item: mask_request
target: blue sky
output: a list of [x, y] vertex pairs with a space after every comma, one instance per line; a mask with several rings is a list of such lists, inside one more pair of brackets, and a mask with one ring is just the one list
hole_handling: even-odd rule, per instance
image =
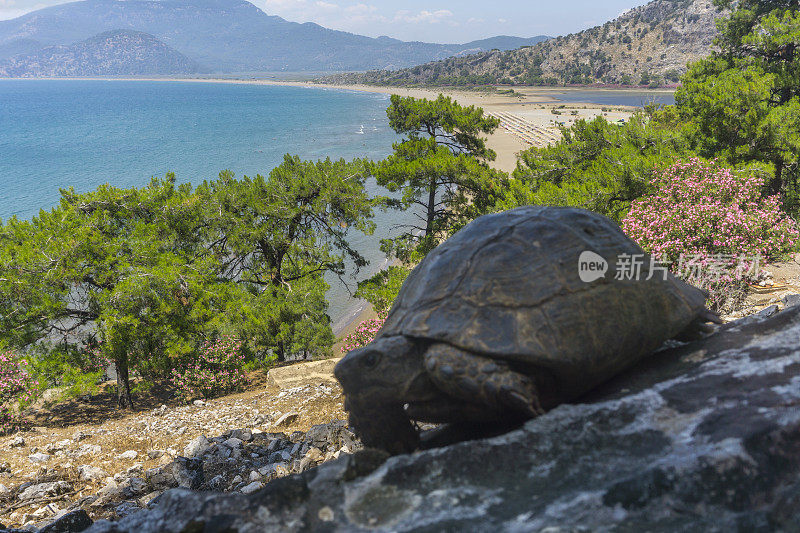
[[[528, 37], [538, 35], [563, 35], [600, 24], [635, 6], [645, 4], [647, 0], [473, 0], [406, 0], [402, 2], [395, 0], [250, 0], [267, 13], [298, 22], [314, 22], [327, 27], [376, 37], [386, 35], [405, 40], [419, 40], [431, 42], [464, 42], [501, 34]], [[8, 19], [39, 8], [64, 2], [57, 0], [0, 0], [0, 19]]]

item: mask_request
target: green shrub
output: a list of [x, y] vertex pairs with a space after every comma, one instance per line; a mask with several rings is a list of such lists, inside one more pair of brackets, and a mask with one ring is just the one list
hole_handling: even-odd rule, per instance
[[562, 139], [550, 146], [542, 148], [535, 147], [521, 153], [518, 165], [503, 197], [496, 205], [497, 210], [510, 209], [521, 205], [544, 204], [564, 206], [582, 207], [605, 215], [618, 221], [625, 217], [630, 202], [653, 190], [651, 182], [654, 170], [666, 168], [680, 157], [691, 155], [686, 148], [686, 143], [677, 129], [661, 124], [653, 113], [644, 111], [635, 115], [624, 125], [610, 124], [603, 116], [590, 120], [579, 119], [571, 128], [565, 129]]

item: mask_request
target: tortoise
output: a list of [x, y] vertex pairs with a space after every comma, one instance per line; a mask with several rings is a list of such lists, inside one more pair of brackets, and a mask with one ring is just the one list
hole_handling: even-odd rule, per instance
[[[334, 373], [344, 389], [350, 422], [365, 445], [396, 453], [410, 452], [419, 446], [419, 431], [411, 421], [438, 423], [515, 423], [539, 416], [561, 403], [572, 401], [656, 351], [669, 338], [711, 329], [707, 322], [720, 322], [717, 316], [705, 307], [706, 293], [674, 277], [666, 268], [656, 263], [610, 219], [584, 209], [530, 206], [477, 218], [427, 255], [408, 277], [376, 338], [367, 346], [350, 352], [336, 365]], [[611, 265], [641, 266], [640, 276], [613, 275]], [[578, 264], [589, 254], [594, 261], [579, 266], [600, 269], [595, 276], [583, 280]], [[603, 262], [609, 271], [603, 276]]]

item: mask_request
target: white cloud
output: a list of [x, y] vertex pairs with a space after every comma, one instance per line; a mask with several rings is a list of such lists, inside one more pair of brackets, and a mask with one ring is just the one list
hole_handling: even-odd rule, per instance
[[346, 10], [348, 13], [361, 14], [369, 13], [373, 13], [378, 11], [377, 7], [373, 5], [369, 5], [362, 3], [357, 4], [353, 5], [347, 7]]
[[323, 1], [318, 1], [314, 3], [315, 7], [329, 12], [334, 11], [338, 11], [340, 8], [340, 6], [336, 4]]
[[345, 10], [346, 13], [340, 22], [341, 25], [349, 27], [351, 31], [359, 32], [368, 26], [389, 22], [387, 18], [379, 13], [377, 6], [361, 3], [348, 6]]
[[29, 12], [60, 3], [62, 3], [66, 0], [57, 0], [30, 4], [26, 1], [14, 0], [0, 0], [0, 20], [6, 20], [16, 18]]
[[396, 12], [394, 20], [398, 22], [403, 22], [415, 24], [422, 23], [439, 23], [452, 18], [453, 14], [451, 11], [444, 9], [433, 11], [424, 10], [415, 14], [407, 10], [401, 10]]

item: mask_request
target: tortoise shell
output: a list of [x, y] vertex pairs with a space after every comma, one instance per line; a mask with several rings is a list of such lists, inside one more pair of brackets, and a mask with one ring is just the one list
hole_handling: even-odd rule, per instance
[[[460, 348], [510, 362], [521, 368], [546, 368], [553, 374], [565, 399], [577, 396], [615, 375], [657, 349], [666, 340], [679, 334], [705, 310], [706, 293], [651, 265], [651, 258], [612, 221], [602, 215], [576, 208], [529, 206], [476, 219], [430, 253], [412, 272], [402, 288], [378, 337], [401, 335], [421, 340], [448, 343]], [[578, 261], [585, 252], [592, 252], [606, 261], [609, 268], [604, 277], [588, 282], [581, 279]], [[621, 262], [641, 265], [639, 276], [617, 276], [614, 271]]]

